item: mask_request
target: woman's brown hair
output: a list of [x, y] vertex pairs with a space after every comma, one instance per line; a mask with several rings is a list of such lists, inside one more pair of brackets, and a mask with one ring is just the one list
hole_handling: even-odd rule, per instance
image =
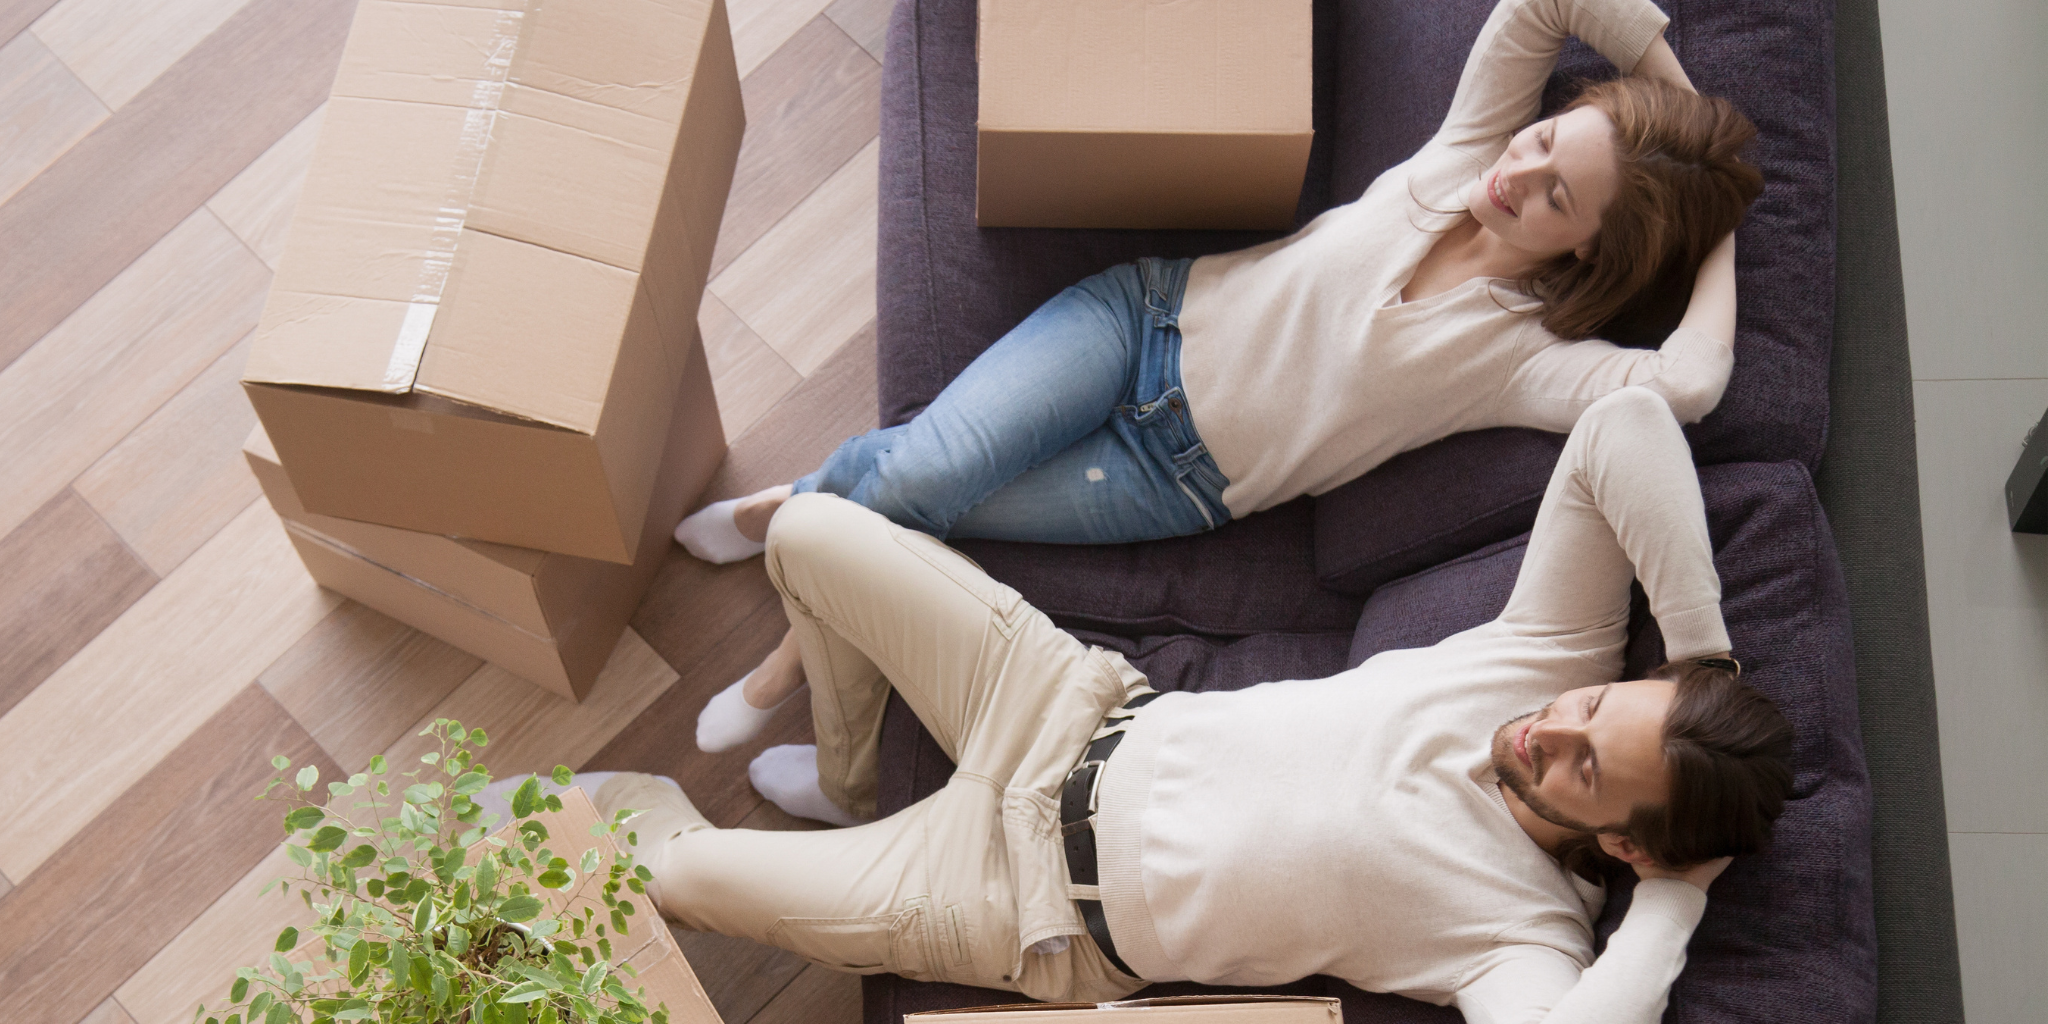
[[1756, 134], [1755, 126], [1724, 99], [1702, 96], [1657, 79], [1631, 76], [1589, 85], [1565, 110], [1594, 106], [1614, 124], [1620, 179], [1616, 196], [1605, 209], [1585, 260], [1570, 251], [1539, 264], [1520, 284], [1521, 290], [1543, 302], [1542, 323], [1554, 336], [1574, 340], [1593, 336], [1644, 290], [1653, 287], [1690, 288], [1691, 279], [1714, 246], [1740, 223], [1749, 205], [1763, 190], [1763, 174], [1740, 155]]
[[[1767, 845], [1772, 826], [1792, 793], [1793, 728], [1767, 696], [1737, 679], [1737, 671], [1716, 663], [1670, 662], [1649, 673], [1647, 678], [1673, 681], [1677, 688], [1663, 729], [1663, 756], [1671, 781], [1671, 797], [1661, 805], [1637, 807], [1623, 825], [1610, 831], [1627, 837], [1662, 866], [1682, 868], [1721, 857], [1757, 853]], [[1583, 835], [1558, 849], [1565, 867], [1598, 882], [1601, 868], [1615, 863], [1600, 850], [1595, 835]]]

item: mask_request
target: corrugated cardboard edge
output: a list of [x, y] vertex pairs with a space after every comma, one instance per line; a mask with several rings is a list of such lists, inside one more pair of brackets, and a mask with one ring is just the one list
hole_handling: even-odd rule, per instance
[[990, 1017], [1034, 1015], [1049, 1013], [1096, 1017], [1102, 1014], [1145, 1011], [1182, 1011], [1173, 1015], [1177, 1019], [1196, 1016], [1221, 1024], [1234, 1020], [1233, 1015], [1264, 1008], [1270, 1012], [1286, 1012], [1290, 1020], [1320, 1020], [1343, 1021], [1341, 1000], [1331, 997], [1250, 994], [1246, 995], [1195, 995], [1147, 998], [1101, 1003], [1072, 1002], [1007, 1004], [926, 1011], [904, 1015], [905, 1024], [922, 1019], [943, 1017], [958, 1020], [965, 1015], [984, 1015]]

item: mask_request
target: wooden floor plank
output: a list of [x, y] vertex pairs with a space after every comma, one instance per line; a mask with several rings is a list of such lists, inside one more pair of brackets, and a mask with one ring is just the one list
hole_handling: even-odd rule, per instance
[[115, 998], [109, 997], [78, 1023], [80, 1024], [135, 1024], [133, 1019]]
[[273, 270], [282, 254], [291, 216], [298, 200], [325, 110], [324, 103], [218, 191], [206, 205], [242, 240]]
[[0, 715], [15, 706], [157, 582], [157, 578], [83, 500], [67, 488], [0, 542], [0, 634]]
[[[869, 142], [808, 197], [712, 280], [709, 289], [798, 372], [808, 376], [862, 325], [875, 318], [878, 142]], [[805, 282], [802, 288], [790, 288], [792, 281]]]
[[0, 246], [0, 307], [9, 311], [0, 324], [0, 366], [9, 363], [129, 265], [318, 106], [329, 92], [355, 0], [252, 0], [247, 5], [0, 207], [0, 238], [38, 240], [35, 246]]
[[259, 962], [272, 948], [277, 936], [285, 926], [304, 927], [312, 923], [313, 913], [296, 898], [261, 890], [276, 878], [298, 875], [299, 870], [285, 855], [281, 846], [276, 846], [118, 988], [116, 998], [138, 1024], [190, 1024], [196, 1005], [218, 1005], [232, 982], [235, 967]]
[[810, 964], [772, 1000], [750, 1019], [749, 1024], [857, 1024], [863, 1018], [860, 976]]
[[281, 753], [301, 764], [319, 764], [330, 778], [337, 771], [303, 730], [259, 687], [249, 683], [71, 838], [43, 868], [28, 876], [0, 906], [0, 1019], [21, 1024], [71, 1024], [95, 1008], [276, 844], [284, 805], [251, 799], [275, 773], [269, 759]]
[[700, 305], [700, 328], [726, 438], [738, 438], [780, 399], [804, 379], [713, 295], [705, 294]]
[[739, 75], [744, 78], [771, 56], [801, 28], [822, 12], [831, 0], [729, 0], [728, 8]]
[[394, 766], [415, 764], [418, 755], [434, 748], [416, 733], [437, 718], [455, 719], [471, 729], [486, 728], [490, 744], [479, 757], [498, 778], [531, 772], [546, 773], [558, 764], [581, 770], [590, 757], [675, 682], [676, 672], [634, 632], [628, 629], [582, 703], [573, 703], [487, 663], [418, 721], [385, 752]]
[[261, 493], [239, 449], [257, 420], [239, 384], [253, 332], [227, 351], [83, 473], [72, 485], [158, 575], [165, 576]]
[[883, 58], [889, 18], [896, 0], [834, 0], [823, 13], [837, 24], [879, 63]]
[[62, 0], [34, 23], [30, 31], [63, 60], [110, 108], [120, 108], [233, 15], [248, 0]]
[[786, 45], [745, 79], [742, 88], [748, 123], [711, 268], [715, 276], [878, 134], [881, 72], [878, 63], [830, 20], [821, 16], [801, 28]]
[[[0, 474], [10, 485], [0, 491], [0, 530], [10, 529], [80, 474], [254, 328], [268, 283], [269, 271], [209, 213], [202, 209], [182, 223], [42, 340], [0, 372]], [[0, 261], [6, 260], [8, 247], [0, 247]]]
[[353, 601], [345, 601], [260, 675], [259, 681], [347, 772], [362, 771], [373, 756], [389, 748], [484, 664], [478, 658]]
[[258, 500], [0, 719], [0, 750], [8, 751], [12, 773], [0, 796], [0, 872], [24, 880], [237, 694], [340, 601], [317, 587], [306, 574], [274, 513]]
[[745, 1024], [809, 966], [800, 957], [779, 948], [721, 934], [671, 927], [671, 932], [722, 1020], [731, 1024]]
[[14, 39], [57, 2], [57, 0], [0, 0], [0, 42]]
[[24, 32], [0, 48], [0, 203], [9, 197], [108, 116], [108, 110], [36, 37]]
[[[749, 494], [766, 487], [790, 482], [813, 471], [844, 439], [867, 431], [877, 426], [876, 342], [875, 325], [872, 321], [731, 445], [726, 459], [707, 487], [702, 503]], [[642, 605], [642, 611], [661, 613], [651, 598]], [[671, 561], [690, 557], [678, 549], [671, 552]]]

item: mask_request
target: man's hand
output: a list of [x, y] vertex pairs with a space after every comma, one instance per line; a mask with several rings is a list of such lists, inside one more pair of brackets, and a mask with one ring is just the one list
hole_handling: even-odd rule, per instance
[[1687, 882], [1705, 892], [1711, 884], [1732, 862], [1733, 857], [1723, 857], [1680, 870], [1666, 868], [1650, 864], [1633, 864], [1639, 878], [1672, 878]]

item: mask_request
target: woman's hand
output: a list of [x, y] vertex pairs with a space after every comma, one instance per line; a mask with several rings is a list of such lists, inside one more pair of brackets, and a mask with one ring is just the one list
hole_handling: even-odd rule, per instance
[[1685, 881], [1706, 892], [1711, 884], [1732, 862], [1733, 857], [1723, 857], [1682, 869], [1672, 869], [1650, 864], [1633, 864], [1639, 878], [1671, 878]]
[[1640, 59], [1632, 74], [1666, 81], [1692, 92], [1697, 92], [1663, 35], [1661, 30]]

